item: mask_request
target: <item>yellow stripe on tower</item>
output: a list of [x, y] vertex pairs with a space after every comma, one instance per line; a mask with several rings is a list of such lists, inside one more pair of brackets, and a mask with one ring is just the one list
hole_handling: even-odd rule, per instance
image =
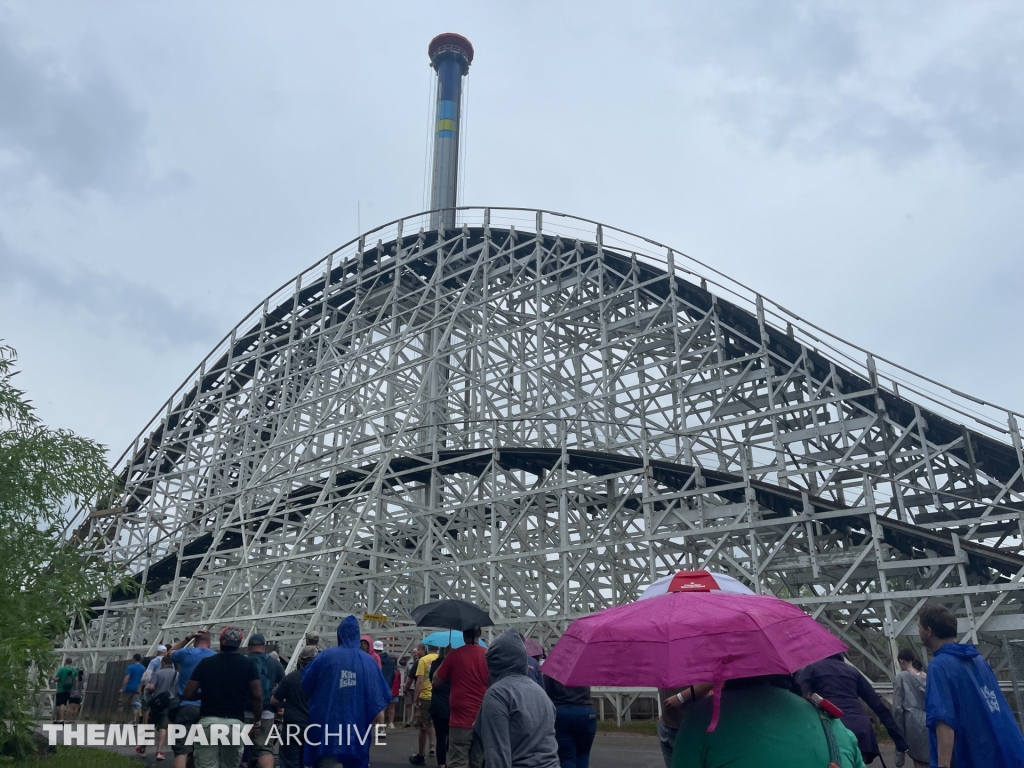
[[442, 119], [437, 121], [436, 128], [439, 131], [445, 130], [454, 131], [456, 130], [456, 122], [451, 119]]

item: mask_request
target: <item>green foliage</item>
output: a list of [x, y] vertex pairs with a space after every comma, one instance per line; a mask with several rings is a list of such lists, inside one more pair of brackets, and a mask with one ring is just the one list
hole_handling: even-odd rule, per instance
[[143, 764], [138, 759], [121, 755], [113, 751], [94, 748], [73, 746], [69, 747], [59, 746], [55, 754], [24, 759], [0, 758], [0, 768], [11, 766], [30, 768], [139, 768]]
[[13, 386], [15, 354], [11, 348], [0, 345], [0, 618], [0, 748], [0, 752], [23, 756], [32, 748], [33, 713], [40, 686], [46, 682], [60, 661], [52, 648], [68, 629], [73, 616], [79, 615], [112, 584], [98, 557], [67, 536], [67, 509], [79, 508], [113, 485], [103, 446], [65, 430], [54, 430], [43, 425], [24, 393]]

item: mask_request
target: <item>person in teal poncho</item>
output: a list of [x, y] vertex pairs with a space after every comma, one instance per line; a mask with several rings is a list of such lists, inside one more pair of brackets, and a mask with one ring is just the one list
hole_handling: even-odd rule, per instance
[[792, 675], [772, 675], [727, 681], [721, 695], [719, 720], [714, 732], [706, 733], [712, 716], [713, 699], [709, 696], [683, 708], [672, 760], [672, 768], [725, 768], [729, 766], [757, 766], [761, 768], [825, 768], [830, 762], [829, 740], [825, 728], [831, 729], [838, 754], [840, 768], [865, 768], [856, 737], [840, 720], [820, 715], [815, 705], [802, 697]]

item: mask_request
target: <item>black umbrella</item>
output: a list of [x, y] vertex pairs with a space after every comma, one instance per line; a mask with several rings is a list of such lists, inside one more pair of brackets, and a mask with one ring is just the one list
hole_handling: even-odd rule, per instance
[[415, 607], [410, 613], [418, 626], [438, 627], [457, 630], [463, 630], [477, 627], [492, 626], [493, 622], [486, 612], [471, 603], [460, 600], [440, 600]]

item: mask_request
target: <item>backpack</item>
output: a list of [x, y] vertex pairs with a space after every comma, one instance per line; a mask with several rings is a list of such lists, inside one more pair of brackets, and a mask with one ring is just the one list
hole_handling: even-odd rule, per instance
[[263, 653], [249, 654], [249, 659], [254, 663], [259, 674], [263, 696], [264, 707], [267, 708], [276, 686], [283, 678], [283, 669], [280, 663]]
[[840, 768], [841, 764], [841, 759], [839, 747], [831, 723], [833, 718], [823, 712], [819, 711], [818, 715], [824, 731], [828, 748], [830, 762], [829, 763], [829, 768]]
[[163, 691], [150, 699], [150, 706], [151, 712], [154, 716], [158, 716], [166, 711], [177, 709], [180, 705], [180, 699], [176, 694], [178, 682], [178, 673], [175, 671], [172, 684], [169, 691]]
[[[151, 699], [150, 704], [151, 713], [158, 716], [163, 713], [178, 709], [180, 706], [180, 698], [172, 691], [164, 691]], [[177, 682], [174, 683], [176, 688]]]
[[386, 683], [390, 689], [393, 685], [394, 680], [394, 676], [397, 670], [397, 660], [385, 651], [380, 654], [382, 667], [381, 670]]

